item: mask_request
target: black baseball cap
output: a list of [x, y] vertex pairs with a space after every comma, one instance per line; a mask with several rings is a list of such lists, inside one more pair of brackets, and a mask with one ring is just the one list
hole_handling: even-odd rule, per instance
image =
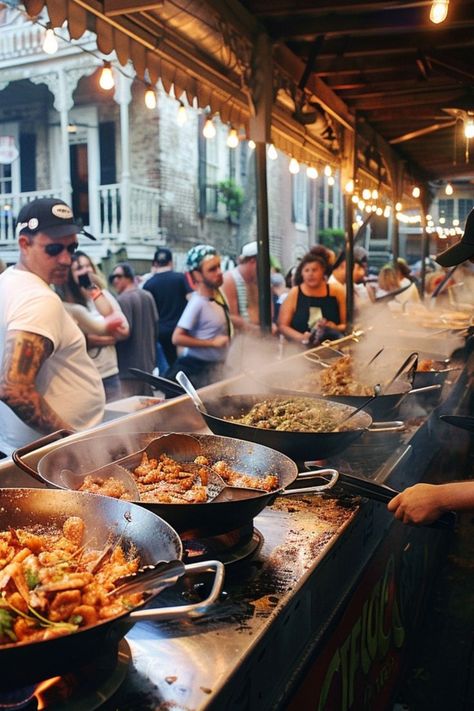
[[156, 250], [153, 261], [160, 266], [165, 266], [172, 261], [172, 254], [171, 250], [166, 247], [161, 247]]
[[472, 209], [467, 218], [464, 233], [460, 241], [456, 244], [437, 255], [436, 260], [442, 267], [450, 267], [461, 263], [474, 257], [474, 209]]
[[39, 233], [43, 233], [50, 237], [57, 238], [79, 233], [84, 235], [90, 239], [97, 240], [94, 236], [84, 230], [80, 221], [74, 219], [72, 209], [62, 200], [55, 198], [39, 198], [29, 202], [22, 207], [18, 215], [17, 222], [17, 226], [19, 234], [35, 235]]

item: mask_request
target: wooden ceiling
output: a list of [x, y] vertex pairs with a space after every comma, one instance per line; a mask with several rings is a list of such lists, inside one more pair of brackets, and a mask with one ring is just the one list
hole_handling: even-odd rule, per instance
[[450, 0], [447, 20], [436, 26], [429, 19], [431, 1], [393, 0], [242, 0], [242, 4], [253, 17], [266, 28], [275, 46], [285, 45], [304, 62], [310, 72], [328, 85], [358, 118], [369, 123], [419, 175], [431, 180], [443, 180], [474, 177], [474, 138], [467, 157], [465, 138], [460, 109], [474, 111], [474, 0]]

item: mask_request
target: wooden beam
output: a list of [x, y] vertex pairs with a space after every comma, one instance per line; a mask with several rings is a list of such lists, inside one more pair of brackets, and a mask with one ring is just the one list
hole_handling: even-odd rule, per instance
[[163, 5], [163, 0], [151, 0], [147, 2], [146, 0], [103, 0], [104, 14], [109, 17], [112, 17], [124, 14], [136, 13], [149, 10], [155, 9]]

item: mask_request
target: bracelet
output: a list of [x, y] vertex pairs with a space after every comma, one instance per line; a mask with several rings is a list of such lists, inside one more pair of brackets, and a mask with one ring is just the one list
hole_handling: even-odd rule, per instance
[[102, 290], [97, 290], [99, 291], [93, 292], [95, 293], [91, 295], [92, 300], [94, 301], [98, 299], [99, 297], [103, 295], [103, 294]]

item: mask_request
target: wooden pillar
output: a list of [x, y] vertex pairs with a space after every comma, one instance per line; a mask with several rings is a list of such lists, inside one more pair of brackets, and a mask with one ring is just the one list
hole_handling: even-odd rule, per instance
[[122, 167], [120, 188], [121, 204], [120, 237], [120, 242], [125, 243], [128, 241], [130, 232], [130, 155], [129, 132], [129, 106], [131, 99], [131, 80], [120, 72], [118, 89], [115, 96], [115, 100], [119, 102], [120, 112], [121, 152]]
[[266, 143], [257, 141], [255, 150], [256, 158], [256, 193], [257, 215], [257, 231], [258, 253], [257, 257], [259, 288], [259, 315], [260, 327], [263, 333], [270, 333], [272, 324], [271, 309], [270, 266], [269, 237], [268, 212], [266, 163]]

